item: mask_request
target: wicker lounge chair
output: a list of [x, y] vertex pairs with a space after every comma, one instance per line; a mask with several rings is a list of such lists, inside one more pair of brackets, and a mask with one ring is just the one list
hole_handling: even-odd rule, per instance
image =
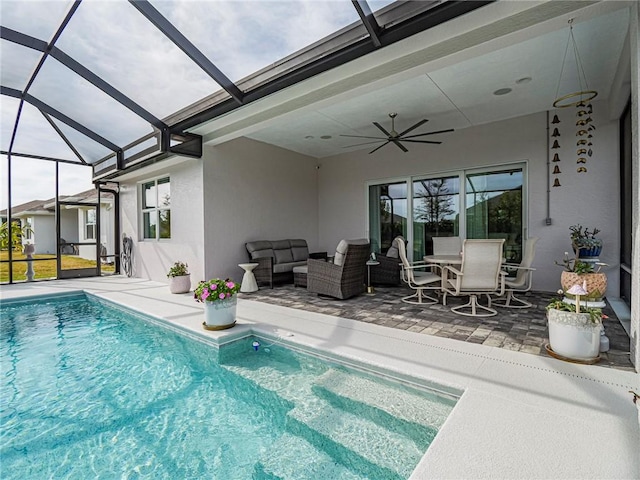
[[401, 268], [400, 266], [401, 262], [396, 244], [397, 238], [406, 246], [406, 240], [401, 236], [397, 236], [393, 241], [391, 246], [385, 254], [377, 254], [376, 259], [380, 264], [371, 268], [371, 283], [374, 285], [385, 285], [396, 286], [400, 284], [401, 280]]
[[366, 288], [364, 281], [366, 273], [366, 262], [369, 256], [370, 248], [368, 239], [360, 239], [356, 240], [342, 240], [338, 245], [333, 262], [327, 262], [322, 260], [312, 259], [307, 260], [307, 291], [340, 299], [346, 299], [364, 292]]
[[[469, 302], [463, 305], [451, 308], [452, 312], [463, 315], [483, 317], [496, 315], [497, 311], [491, 308], [491, 295], [503, 295], [505, 286], [504, 282], [505, 274], [501, 269], [503, 258], [503, 249], [504, 239], [492, 240], [472, 240], [466, 239], [463, 245], [463, 255], [462, 264], [459, 270], [451, 266], [445, 266], [442, 270], [445, 279], [443, 283], [444, 297], [443, 302], [446, 306], [446, 295], [463, 296], [469, 296]], [[478, 304], [478, 296], [485, 294], [488, 299], [488, 307]], [[479, 313], [478, 309], [482, 310], [486, 313]]]

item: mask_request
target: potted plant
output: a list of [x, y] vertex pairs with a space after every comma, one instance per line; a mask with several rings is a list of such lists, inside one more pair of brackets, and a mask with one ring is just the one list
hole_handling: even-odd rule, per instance
[[222, 280], [217, 278], [206, 281], [200, 281], [194, 292], [194, 297], [197, 302], [204, 303], [205, 311], [205, 322], [203, 322], [203, 327], [208, 330], [220, 330], [230, 328], [235, 325], [235, 321], [237, 301], [237, 294], [241, 285], [229, 279]]
[[599, 359], [600, 341], [602, 326], [602, 313], [600, 309], [581, 306], [581, 296], [587, 295], [586, 284], [581, 285], [577, 284], [568, 289], [576, 298], [575, 304], [556, 299], [546, 306], [549, 332], [549, 353], [557, 358], [584, 363], [594, 363]]
[[570, 226], [572, 246], [576, 255], [580, 258], [594, 258], [599, 257], [603, 245], [602, 240], [595, 236], [601, 231], [596, 228], [590, 229], [584, 228], [580, 224], [576, 225]]
[[167, 277], [171, 280], [169, 285], [171, 293], [177, 294], [180, 293], [185, 293], [189, 292], [191, 287], [190, 276], [188, 269], [188, 264], [179, 261], [174, 263], [167, 274]]
[[600, 271], [602, 266], [606, 266], [605, 263], [598, 262], [594, 263], [582, 261], [578, 258], [569, 258], [568, 252], [565, 252], [562, 262], [554, 262], [565, 268], [561, 275], [561, 285], [566, 297], [570, 299], [575, 298], [568, 291], [574, 285], [586, 282], [586, 290], [589, 292], [584, 301], [603, 303], [607, 287], [607, 278], [606, 274]]

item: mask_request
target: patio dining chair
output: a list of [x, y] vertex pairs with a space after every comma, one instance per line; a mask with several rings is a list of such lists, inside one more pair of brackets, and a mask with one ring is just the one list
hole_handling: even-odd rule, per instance
[[439, 265], [432, 264], [421, 261], [412, 263], [408, 261], [404, 239], [398, 236], [394, 241], [394, 245], [398, 250], [401, 263], [401, 272], [402, 280], [412, 289], [417, 292], [401, 299], [406, 303], [422, 305], [430, 305], [438, 303], [438, 299], [424, 294], [426, 290], [441, 291], [441, 276], [437, 274], [441, 268]]
[[[443, 302], [446, 306], [446, 295], [461, 296], [469, 296], [469, 302], [463, 305], [452, 307], [451, 311], [460, 315], [483, 317], [496, 315], [497, 311], [491, 307], [491, 294], [503, 296], [505, 287], [504, 278], [506, 274], [502, 271], [503, 251], [504, 239], [466, 239], [463, 244], [463, 257], [460, 269], [450, 266], [443, 267], [442, 273], [444, 277], [443, 286], [445, 296]], [[486, 307], [478, 303], [478, 296], [486, 295], [489, 303]]]
[[450, 237], [432, 237], [433, 245], [433, 255], [459, 255], [461, 251], [462, 247], [462, 242], [460, 237], [456, 236]]
[[524, 253], [520, 264], [516, 265], [508, 264], [503, 264], [503, 268], [508, 272], [516, 271], [515, 278], [505, 277], [505, 284], [506, 298], [494, 298], [493, 302], [497, 307], [514, 308], [528, 308], [532, 306], [531, 303], [515, 296], [514, 293], [524, 293], [531, 290], [533, 273], [535, 269], [531, 268], [535, 255], [535, 250], [539, 237], [533, 237], [525, 240]]

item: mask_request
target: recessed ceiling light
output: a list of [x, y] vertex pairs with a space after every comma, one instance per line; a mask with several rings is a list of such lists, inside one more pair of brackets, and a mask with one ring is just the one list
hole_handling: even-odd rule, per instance
[[523, 77], [517, 80], [516, 79], [516, 84], [524, 84], [528, 83], [533, 79], [530, 77]]
[[324, 139], [330, 139], [333, 137], [330, 135], [323, 135], [319, 138]]
[[303, 138], [308, 139], [312, 139], [315, 137], [311, 135], [308, 135]]
[[493, 92], [493, 94], [497, 96], [504, 95], [505, 95], [511, 92], [513, 90], [510, 88], [502, 88]]

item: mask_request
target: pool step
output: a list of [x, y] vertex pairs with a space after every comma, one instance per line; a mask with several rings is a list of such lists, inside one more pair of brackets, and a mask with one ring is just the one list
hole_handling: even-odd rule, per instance
[[337, 480], [364, 480], [368, 478], [346, 470], [343, 466], [337, 464], [330, 456], [301, 437], [286, 433], [279, 438], [263, 456], [259, 463], [255, 466], [253, 478], [257, 480], [275, 480], [279, 479], [294, 480], [326, 479]]
[[414, 391], [407, 387], [385, 384], [383, 380], [378, 379], [374, 380], [363, 376], [352, 375], [347, 372], [331, 368], [314, 381], [314, 391], [339, 406], [342, 402], [347, 409], [359, 411], [375, 422], [388, 426], [391, 422], [395, 422], [401, 430], [403, 424], [407, 427], [414, 425], [428, 428], [435, 434], [451, 411], [454, 401], [447, 401], [428, 392], [422, 392]]
[[304, 372], [295, 371], [283, 373], [278, 368], [274, 368], [274, 362], [271, 362], [269, 366], [259, 367], [247, 367], [240, 365], [222, 365], [222, 367], [252, 382], [261, 388], [277, 394], [282, 399], [288, 401], [292, 401], [300, 397], [300, 390], [310, 390], [311, 386], [308, 373]]
[[[437, 431], [430, 424], [436, 421], [420, 410], [416, 395], [408, 391], [380, 384], [333, 369], [314, 376], [273, 360], [267, 366], [246, 365], [239, 363], [222, 366], [243, 377], [270, 394], [275, 394], [294, 407], [286, 413], [285, 430], [315, 450], [323, 452], [336, 462], [367, 478], [401, 479], [408, 478]], [[275, 470], [271, 471], [265, 467], [265, 471], [279, 477]], [[367, 396], [357, 390], [366, 389]], [[368, 394], [379, 399], [367, 399]], [[399, 413], [401, 418], [394, 418], [394, 413]]]

